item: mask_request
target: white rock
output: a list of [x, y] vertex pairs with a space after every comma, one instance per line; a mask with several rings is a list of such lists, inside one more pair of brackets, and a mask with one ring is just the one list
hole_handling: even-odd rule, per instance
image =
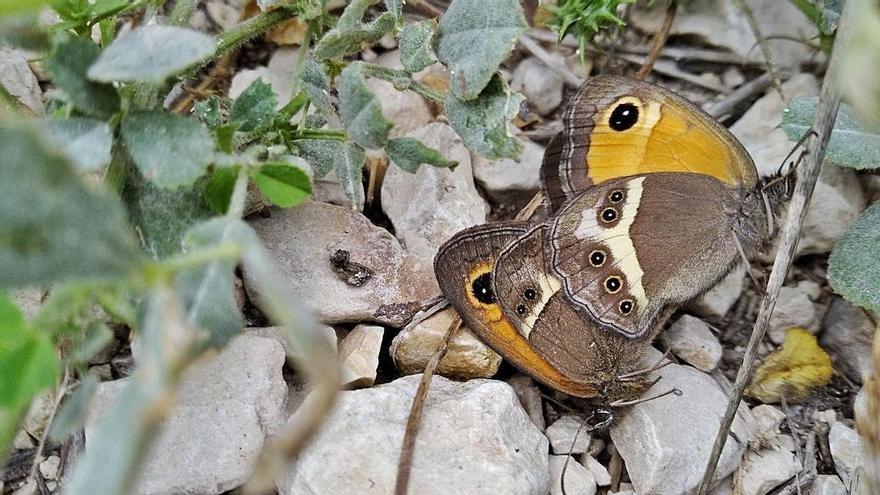
[[413, 131], [409, 136], [418, 139], [428, 146], [437, 150], [448, 159], [457, 161], [459, 165], [455, 169], [421, 166], [416, 174], [407, 173], [395, 166], [389, 168], [384, 181], [382, 191], [382, 207], [393, 223], [398, 237], [409, 252], [428, 267], [432, 266], [434, 256], [441, 244], [462, 229], [485, 222], [488, 207], [477, 191], [474, 185], [469, 151], [465, 148], [461, 139], [447, 124], [432, 123]]
[[715, 369], [722, 356], [722, 346], [707, 324], [698, 318], [688, 315], [683, 315], [678, 319], [661, 336], [666, 347], [672, 350], [674, 354], [686, 362], [703, 371], [709, 372]]
[[606, 467], [592, 456], [588, 454], [582, 456], [584, 465], [592, 474], [597, 484], [602, 487], [610, 486], [611, 482], [611, 477]]
[[[147, 454], [134, 492], [140, 494], [180, 493], [218, 494], [242, 485], [250, 476], [253, 466], [262, 448], [265, 436], [275, 431], [284, 421], [284, 403], [288, 388], [282, 377], [284, 354], [282, 346], [272, 339], [243, 335], [232, 340], [223, 351], [194, 364], [186, 373], [178, 390], [178, 401]], [[86, 449], [99, 422], [125, 387], [134, 383], [127, 379], [101, 383], [90, 410], [85, 429]]]
[[[488, 380], [472, 380], [464, 383], [454, 382], [438, 376], [433, 379], [427, 399], [417, 440], [409, 492], [421, 495], [444, 494], [540, 494], [549, 491], [548, 443], [522, 409], [512, 389], [503, 382]], [[393, 493], [401, 444], [412, 398], [421, 376], [414, 374], [374, 388], [341, 392], [334, 409], [310, 445], [302, 452], [286, 474], [276, 481], [281, 495], [326, 494], [342, 495], [383, 494]], [[296, 413], [290, 421], [298, 420]]]
[[[549, 465], [551, 480], [550, 495], [563, 495], [562, 485], [565, 486], [565, 495], [595, 495], [597, 490], [597, 484], [591, 472], [572, 457], [564, 455], [551, 455], [549, 459]], [[563, 468], [565, 470], [563, 479]]]
[[[421, 373], [444, 338], [455, 314], [453, 308], [447, 308], [412, 326], [407, 326], [393, 339], [390, 351], [396, 366], [404, 374]], [[490, 377], [496, 373], [501, 362], [501, 357], [474, 335], [466, 326], [461, 326], [453, 338], [445, 356], [438, 365], [437, 374], [459, 379], [482, 378]]]
[[771, 405], [764, 404], [751, 408], [751, 415], [753, 419], [753, 437], [752, 444], [757, 451], [765, 448], [778, 446], [779, 438], [779, 426], [785, 418], [784, 412]]
[[33, 287], [10, 291], [15, 303], [28, 320], [33, 319], [42, 308], [42, 302], [46, 291], [40, 288]]
[[518, 374], [506, 380], [515, 391], [524, 409], [539, 430], [544, 431], [546, 426], [543, 411], [542, 399], [540, 391], [533, 380], [528, 375]]
[[740, 488], [743, 495], [764, 495], [774, 488], [791, 478], [801, 470], [801, 463], [790, 451], [778, 449], [766, 449], [758, 452], [750, 450], [746, 453], [742, 468]]
[[[542, 115], [547, 115], [557, 108], [562, 101], [563, 81], [560, 75], [535, 57], [528, 57], [518, 64], [512, 76], [511, 87], [525, 96], [530, 108]], [[561, 56], [557, 56], [559, 64], [564, 64], [564, 60]]]
[[[727, 48], [740, 55], [754, 61], [764, 62], [761, 50], [757, 49], [757, 41], [746, 16], [735, 3], [722, 0], [699, 0], [683, 4], [675, 18], [671, 30], [671, 34], [698, 37], [703, 43]], [[775, 0], [747, 0], [771, 53], [772, 63], [784, 66], [796, 66], [809, 59], [815, 51], [799, 43], [794, 43], [784, 38], [811, 39], [818, 36], [816, 28], [799, 10], [788, 2], [779, 2]], [[632, 23], [647, 32], [657, 32], [663, 19], [662, 5], [651, 9], [634, 9]]]
[[540, 188], [540, 169], [545, 149], [540, 145], [529, 140], [522, 140], [524, 145], [520, 156], [515, 159], [504, 159], [492, 160], [476, 154], [472, 154], [474, 172], [474, 178], [486, 192], [489, 196], [499, 201], [507, 199], [512, 195], [532, 194]]
[[339, 344], [339, 354], [342, 359], [344, 370], [344, 382], [348, 387], [358, 388], [372, 386], [376, 378], [380, 350], [384, 333], [384, 328], [380, 326], [365, 325], [361, 324], [356, 326]]
[[849, 495], [843, 483], [837, 475], [818, 475], [813, 485], [813, 495]]
[[[327, 324], [335, 323], [371, 321], [401, 327], [425, 301], [439, 293], [433, 273], [428, 267], [420, 266], [399, 244], [389, 232], [373, 225], [361, 214], [350, 209], [322, 203], [308, 201], [293, 208], [273, 211], [270, 218], [255, 218], [250, 222], [280, 267], [278, 273], [290, 282], [297, 299]], [[349, 252], [351, 262], [360, 264], [373, 274], [360, 286], [350, 285], [334, 271], [330, 259], [338, 249]], [[251, 272], [244, 270], [245, 287], [252, 299], [259, 296]]]
[[39, 464], [39, 468], [40, 472], [44, 479], [49, 480], [57, 480], [59, 476], [60, 461], [60, 457], [56, 455], [52, 455]]
[[795, 327], [801, 327], [814, 334], [818, 331], [819, 325], [816, 308], [808, 295], [801, 288], [785, 286], [780, 289], [778, 300], [770, 319], [767, 334], [775, 344], [781, 344], [784, 340], [785, 335], [788, 330]]
[[835, 469], [845, 486], [851, 486], [851, 492], [855, 494], [860, 493], [853, 484], [855, 476], [857, 486], [861, 481], [864, 477], [865, 462], [862, 441], [857, 432], [840, 422], [836, 422], [831, 426], [828, 437], [829, 446]]
[[[285, 335], [283, 327], [249, 327], [242, 330], [244, 335], [248, 335], [273, 339], [284, 347], [285, 354], [288, 358], [287, 364], [291, 366], [296, 366], [296, 363], [290, 360], [291, 356], [294, 360], [304, 358], [301, 352], [293, 346]], [[337, 335], [335, 330], [331, 326], [321, 325], [319, 328], [320, 333], [325, 337], [328, 343], [333, 349], [337, 349]]]
[[26, 56], [21, 51], [4, 46], [0, 46], [0, 85], [12, 96], [38, 116], [43, 115], [43, 101], [42, 92], [36, 76], [30, 68]]
[[831, 355], [834, 360], [835, 369], [843, 372], [849, 378], [857, 383], [862, 383], [865, 377], [872, 373], [872, 345], [875, 328], [873, 323], [863, 310], [838, 297], [834, 297], [830, 303], [823, 320], [820, 343]]
[[808, 209], [797, 251], [798, 255], [828, 253], [844, 233], [847, 227], [866, 208], [866, 198], [856, 175], [853, 171], [825, 162], [823, 166]]
[[697, 314], [704, 317], [716, 319], [722, 319], [737, 301], [742, 293], [746, 274], [746, 269], [742, 264], [738, 264], [733, 268], [729, 274], [705, 294], [690, 305], [690, 309]]
[[554, 453], [563, 455], [568, 454], [579, 454], [586, 453], [590, 447], [591, 438], [586, 427], [581, 427], [582, 423], [582, 419], [577, 416], [567, 415], [557, 420], [546, 429], [545, 433], [549, 440]]
[[863, 386], [856, 395], [853, 404], [853, 411], [857, 424], [866, 421], [870, 421], [869, 415], [867, 391]]
[[221, 1], [212, 1], [205, 4], [205, 9], [210, 19], [214, 22], [224, 31], [228, 30], [235, 26], [238, 23], [241, 16], [238, 8], [227, 4]]
[[398, 91], [390, 82], [375, 78], [367, 78], [366, 83], [367, 87], [371, 89], [380, 101], [383, 115], [394, 125], [389, 134], [390, 138], [402, 137], [419, 128], [426, 125], [433, 119], [429, 106], [421, 96], [411, 91]]
[[[662, 376], [661, 380], [642, 395], [648, 397], [676, 388], [681, 391], [681, 396], [672, 394], [632, 406], [610, 430], [611, 438], [625, 462], [636, 492], [640, 494], [685, 494], [696, 490], [700, 483], [727, 403], [727, 396], [711, 377], [690, 367], [672, 364], [660, 369], [653, 377]], [[722, 480], [735, 470], [751, 435], [744, 419], [747, 410], [742, 406], [731, 427], [736, 437], [729, 437], [718, 463], [714, 480]], [[655, 363], [660, 357], [659, 351], [645, 352], [643, 362], [647, 365]]]
[[721, 76], [723, 84], [729, 88], [735, 88], [739, 86], [745, 82], [745, 78], [742, 72], [735, 66], [731, 66], [724, 70]]

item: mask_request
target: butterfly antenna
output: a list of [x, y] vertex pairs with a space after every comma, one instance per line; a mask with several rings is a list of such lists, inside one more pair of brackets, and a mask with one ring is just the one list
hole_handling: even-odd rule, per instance
[[774, 178], [768, 185], [775, 182], [784, 175], [788, 175], [800, 164], [802, 157], [798, 158], [798, 160], [794, 161], [791, 167], [783, 175], [782, 171], [786, 164], [798, 149], [802, 149], [806, 140], [812, 136], [819, 136], [811, 127], [802, 135], [779, 165]]
[[[661, 398], [668, 395], [673, 394], [677, 396], [681, 396], [682, 394], [681, 390], [677, 388], [673, 388], [664, 392], [654, 396], [627, 401], [615, 401], [608, 405], [611, 407], [626, 407], [635, 405], [647, 402], [653, 400]], [[659, 378], [653, 382], [652, 381], [652, 385], [657, 383], [660, 378]]]

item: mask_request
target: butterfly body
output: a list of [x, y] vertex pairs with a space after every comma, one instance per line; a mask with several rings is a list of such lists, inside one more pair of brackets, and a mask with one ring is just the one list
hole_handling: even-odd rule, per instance
[[519, 222], [473, 227], [457, 234], [440, 249], [434, 264], [441, 289], [472, 330], [515, 366], [555, 389], [579, 397], [626, 397], [640, 392], [645, 384], [626, 378], [671, 312], [713, 287], [739, 260], [753, 256], [768, 239], [772, 217], [780, 202], [778, 195], [765, 193], [751, 158], [730, 132], [688, 101], [665, 89], [647, 83], [614, 76], [600, 76], [584, 84], [565, 110], [564, 131], [552, 139], [542, 163], [542, 185], [550, 212], [547, 220], [531, 223]]

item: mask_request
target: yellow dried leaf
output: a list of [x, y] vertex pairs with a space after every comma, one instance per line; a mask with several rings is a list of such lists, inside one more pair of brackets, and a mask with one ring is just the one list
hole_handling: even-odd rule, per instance
[[766, 358], [755, 374], [751, 383], [744, 393], [765, 403], [780, 402], [782, 397], [790, 401], [804, 400], [813, 389], [827, 385], [834, 372], [829, 355], [818, 345], [816, 337], [803, 328], [793, 328], [787, 331], [782, 346]]

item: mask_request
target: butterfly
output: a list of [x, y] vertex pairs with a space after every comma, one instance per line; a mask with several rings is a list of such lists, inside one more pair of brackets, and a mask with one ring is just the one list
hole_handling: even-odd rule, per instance
[[552, 388], [578, 397], [625, 396], [638, 391], [631, 370], [671, 312], [710, 289], [740, 260], [756, 255], [770, 235], [770, 218], [784, 198], [766, 191], [747, 152], [729, 131], [689, 101], [662, 87], [618, 76], [596, 76], [584, 84], [570, 102], [563, 116], [564, 130], [550, 141], [541, 168], [542, 187], [550, 212], [546, 220], [538, 222], [510, 222], [478, 226], [461, 231], [441, 247], [435, 259], [435, 272], [442, 292], [470, 328], [512, 364]]

